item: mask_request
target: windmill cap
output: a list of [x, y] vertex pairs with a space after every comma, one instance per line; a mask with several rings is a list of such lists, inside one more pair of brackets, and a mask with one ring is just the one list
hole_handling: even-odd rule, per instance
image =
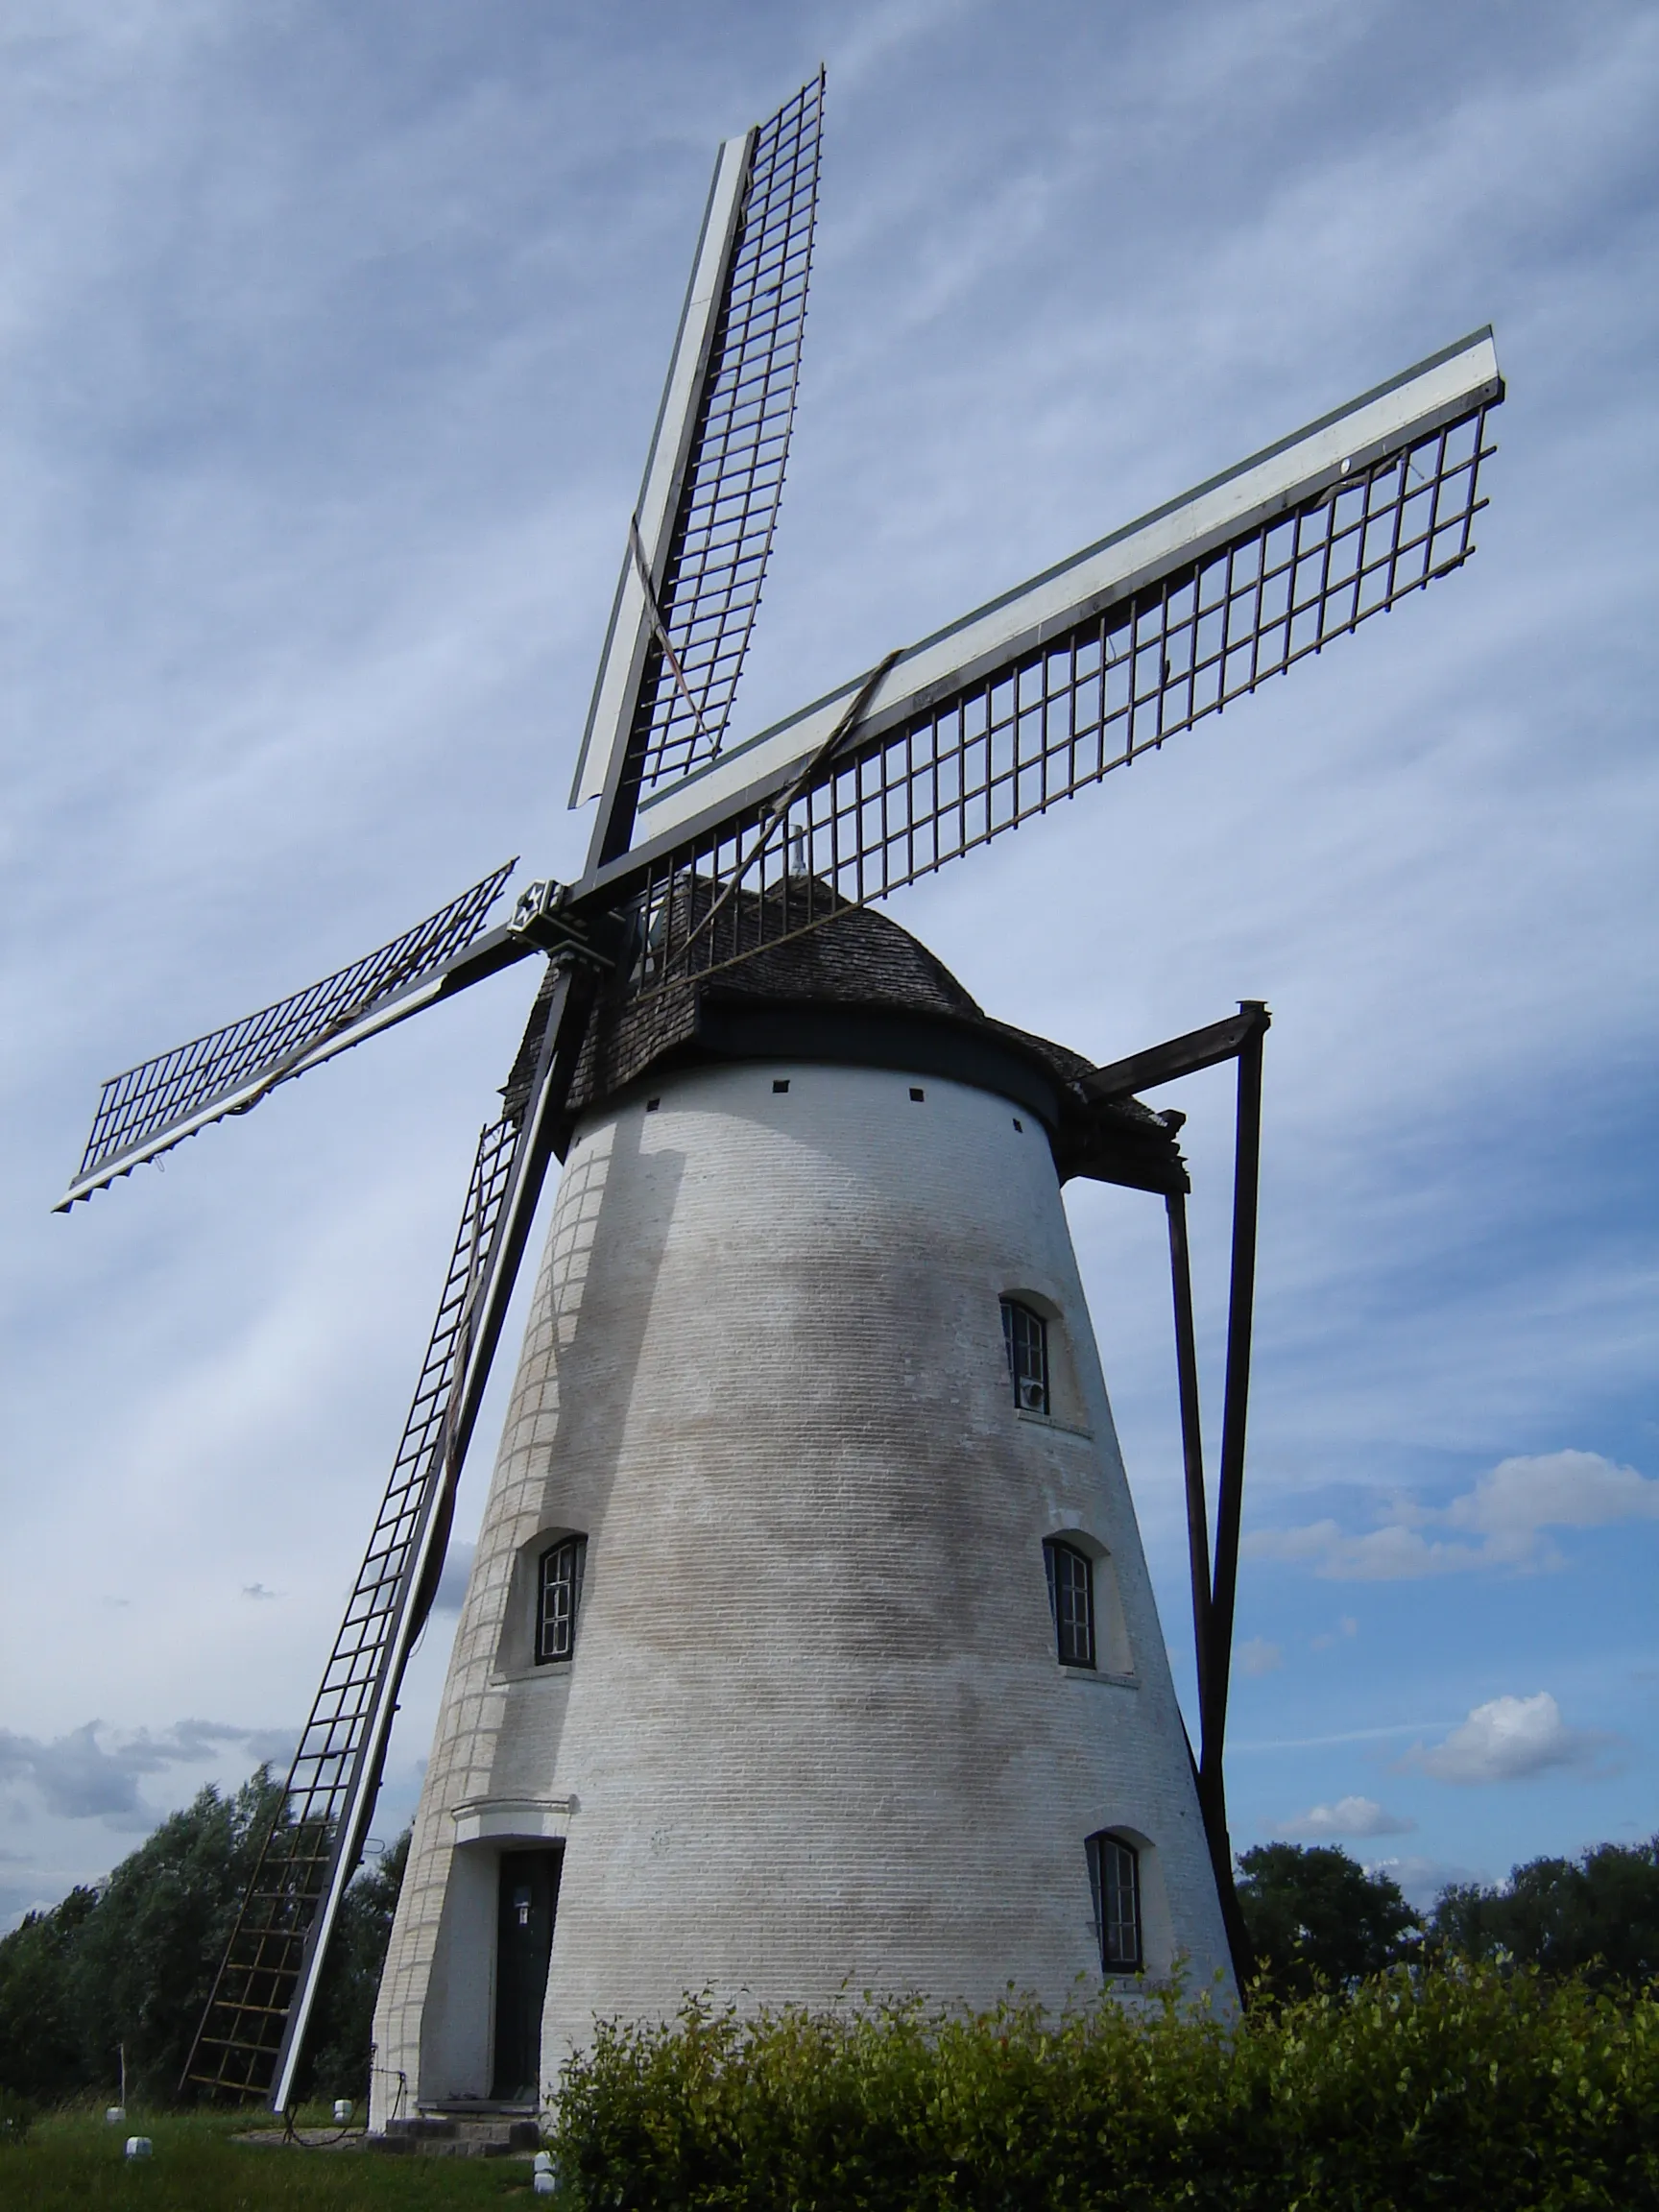
[[1076, 1086], [1094, 1066], [1085, 1055], [990, 1017], [938, 957], [905, 928], [872, 908], [836, 902], [827, 919], [796, 935], [763, 945], [708, 973], [682, 974], [655, 990], [599, 1002], [589, 1027], [558, 1140], [562, 1155], [578, 1121], [673, 1069], [748, 1061], [813, 1062], [902, 1070], [961, 1082], [1007, 1099], [1039, 1118], [1050, 1138], [1061, 1176], [1090, 1171], [1106, 1130], [1111, 1152], [1126, 1149], [1144, 1170], [1129, 1178], [1146, 1189], [1186, 1188], [1172, 1124], [1131, 1098], [1109, 1109], [1085, 1109]]

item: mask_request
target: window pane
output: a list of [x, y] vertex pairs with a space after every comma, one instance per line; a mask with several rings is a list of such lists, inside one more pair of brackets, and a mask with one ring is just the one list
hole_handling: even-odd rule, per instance
[[1013, 1300], [1002, 1300], [1001, 1307], [1005, 1347], [1016, 1404], [1025, 1410], [1046, 1413], [1049, 1409], [1046, 1320], [1032, 1310]]
[[1051, 1540], [1044, 1546], [1050, 1605], [1056, 1637], [1058, 1658], [1062, 1664], [1093, 1668], [1095, 1664], [1095, 1649], [1092, 1563], [1086, 1555], [1068, 1544]]
[[538, 1664], [567, 1659], [572, 1655], [582, 1579], [585, 1539], [573, 1536], [541, 1554], [539, 1576], [536, 1654]]
[[1138, 1972], [1143, 1964], [1139, 1883], [1138, 1851], [1124, 1839], [1105, 1832], [1089, 1837], [1087, 1846], [1103, 1973]]

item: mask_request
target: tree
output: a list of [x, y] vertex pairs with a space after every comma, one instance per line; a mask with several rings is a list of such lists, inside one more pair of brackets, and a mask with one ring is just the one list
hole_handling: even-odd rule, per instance
[[96, 1889], [77, 1888], [51, 1911], [31, 1915], [0, 1943], [0, 2086], [49, 2099], [118, 2081], [123, 2045], [131, 2082], [139, 2097], [157, 2099], [171, 2095], [249, 1873], [253, 1848], [281, 1793], [263, 1767], [228, 1800], [208, 1787], [188, 1809], [171, 1816]]
[[1659, 1976], [1659, 1838], [1632, 1846], [1606, 1844], [1588, 1850], [1575, 1860], [1543, 1857], [1513, 1868], [1507, 1887], [1452, 1886], [1442, 1892], [1432, 1914], [1431, 1938], [1437, 1948], [1482, 1960], [1502, 1953], [1551, 1973], [1583, 1972], [1592, 1981], [1640, 1986]]
[[[170, 1816], [95, 1889], [76, 1889], [51, 1911], [32, 1914], [0, 1942], [0, 2089], [45, 2101], [116, 2083], [123, 2045], [133, 2100], [160, 2104], [173, 2098], [263, 1838], [283, 1801], [282, 1788], [263, 1767], [228, 1797], [206, 1787], [187, 1809]], [[378, 1862], [360, 1872], [346, 1891], [314, 2019], [308, 2094], [362, 2096], [368, 2084], [373, 2011], [408, 1847], [407, 1832]]]
[[1394, 1882], [1384, 1874], [1367, 1872], [1338, 1847], [1271, 1842], [1239, 1855], [1238, 1893], [1260, 1969], [1279, 1994], [1304, 1995], [1322, 1985], [1342, 1986], [1415, 1954], [1422, 1925]]
[[116, 1868], [73, 1938], [69, 1950], [70, 2005], [78, 2025], [84, 2078], [89, 2085], [119, 2078], [118, 2046], [125, 2045], [131, 2087], [143, 2102], [163, 2102], [174, 2095], [262, 1839], [282, 1793], [264, 1767], [228, 1797], [207, 1786], [187, 1809], [172, 1815]]
[[70, 1962], [75, 1936], [98, 1904], [97, 1891], [78, 1887], [52, 1911], [31, 1913], [0, 1942], [0, 2088], [35, 2100], [55, 2101], [84, 2085], [84, 2067], [71, 1992]]

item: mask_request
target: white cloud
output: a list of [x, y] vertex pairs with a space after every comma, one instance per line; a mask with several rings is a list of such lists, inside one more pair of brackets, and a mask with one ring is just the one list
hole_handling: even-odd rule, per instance
[[296, 1731], [261, 1729], [187, 1719], [157, 1734], [145, 1729], [114, 1736], [108, 1746], [100, 1741], [101, 1722], [94, 1720], [48, 1742], [0, 1729], [0, 1783], [32, 1785], [49, 1814], [67, 1819], [98, 1818], [114, 1828], [148, 1828], [158, 1815], [138, 1797], [139, 1778], [174, 1767], [217, 1765], [228, 1747], [236, 1746], [250, 1763], [285, 1763], [294, 1745]]
[[1238, 1657], [1242, 1671], [1248, 1676], [1259, 1677], [1269, 1673], [1283, 1667], [1284, 1657], [1282, 1647], [1260, 1637], [1250, 1639], [1239, 1647]]
[[1631, 1467], [1616, 1464], [1597, 1454], [1565, 1449], [1550, 1455], [1508, 1457], [1478, 1481], [1473, 1491], [1454, 1500], [1443, 1513], [1447, 1525], [1479, 1532], [1490, 1556], [1527, 1565], [1538, 1563], [1541, 1531], [1549, 1527], [1586, 1527], [1637, 1520], [1659, 1520], [1659, 1479], [1646, 1479]]
[[1334, 1520], [1328, 1518], [1297, 1528], [1255, 1531], [1240, 1547], [1247, 1557], [1308, 1565], [1322, 1578], [1349, 1580], [1395, 1580], [1473, 1569], [1486, 1563], [1479, 1550], [1468, 1545], [1426, 1540], [1417, 1529], [1397, 1520], [1358, 1537], [1345, 1533]]
[[1421, 1855], [1407, 1854], [1364, 1862], [1367, 1874], [1384, 1874], [1393, 1879], [1410, 1905], [1420, 1911], [1431, 1910], [1446, 1887], [1485, 1881], [1486, 1877], [1478, 1867]]
[[1377, 1800], [1361, 1795], [1350, 1794], [1332, 1804], [1316, 1804], [1306, 1813], [1281, 1824], [1281, 1831], [1288, 1839], [1310, 1840], [1368, 1838], [1407, 1833], [1416, 1828], [1416, 1821], [1388, 1813]]
[[1338, 1640], [1338, 1635], [1344, 1638], [1355, 1638], [1358, 1631], [1358, 1622], [1354, 1616], [1342, 1615], [1338, 1621], [1336, 1633], [1321, 1633], [1310, 1640], [1310, 1649], [1323, 1650], [1333, 1647]]
[[1449, 1783], [1473, 1786], [1529, 1779], [1553, 1770], [1591, 1770], [1598, 1755], [1615, 1741], [1607, 1732], [1570, 1726], [1564, 1719], [1554, 1697], [1542, 1690], [1527, 1697], [1503, 1695], [1477, 1707], [1437, 1746], [1415, 1745], [1400, 1764]]
[[[1550, 1527], [1587, 1527], [1639, 1520], [1659, 1520], [1659, 1481], [1593, 1453], [1565, 1449], [1550, 1455], [1508, 1457], [1444, 1507], [1425, 1507], [1408, 1499], [1393, 1501], [1384, 1525], [1360, 1535], [1348, 1534], [1331, 1518], [1290, 1528], [1253, 1531], [1241, 1547], [1248, 1556], [1311, 1566], [1316, 1575], [1329, 1579], [1393, 1580], [1502, 1567], [1529, 1572], [1564, 1566], [1562, 1554], [1544, 1532]], [[1450, 1540], [1422, 1532], [1438, 1526], [1466, 1533]]]

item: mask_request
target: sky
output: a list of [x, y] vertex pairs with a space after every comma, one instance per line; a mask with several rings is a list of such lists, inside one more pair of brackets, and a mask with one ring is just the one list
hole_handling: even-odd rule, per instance
[[[1104, 1060], [1267, 999], [1262, 1245], [1229, 1782], [1234, 1844], [1334, 1839], [1426, 1901], [1441, 1884], [1659, 1830], [1659, 1166], [1656, 1157], [1655, 352], [1659, 352], [1659, 12], [1631, 0], [1174, 0], [1154, 11], [1114, 0], [637, 0], [631, 5], [14, 0], [0, 30], [4, 786], [0, 786], [0, 1925], [108, 1871], [170, 1810], [286, 1752], [308, 1705], [401, 1427], [467, 1176], [526, 1011], [521, 971], [379, 1039], [65, 1216], [54, 1215], [103, 1077], [345, 965], [517, 852], [530, 874], [576, 875], [589, 830], [565, 798], [716, 145], [829, 66], [818, 245], [791, 475], [734, 730], [739, 736], [1489, 321], [1509, 387], [1470, 565], [1107, 783], [890, 902], [993, 1013]], [[1161, 1208], [1144, 1194], [1071, 1185], [1067, 1201], [1178, 1681], [1191, 1707], [1178, 1428]], [[1219, 1412], [1231, 1142], [1230, 1075], [1221, 1070], [1154, 1097], [1186, 1110], [1210, 1458]], [[374, 1834], [388, 1839], [413, 1809], [507, 1375], [502, 1361], [466, 1480], [451, 1575], [408, 1678]]]

